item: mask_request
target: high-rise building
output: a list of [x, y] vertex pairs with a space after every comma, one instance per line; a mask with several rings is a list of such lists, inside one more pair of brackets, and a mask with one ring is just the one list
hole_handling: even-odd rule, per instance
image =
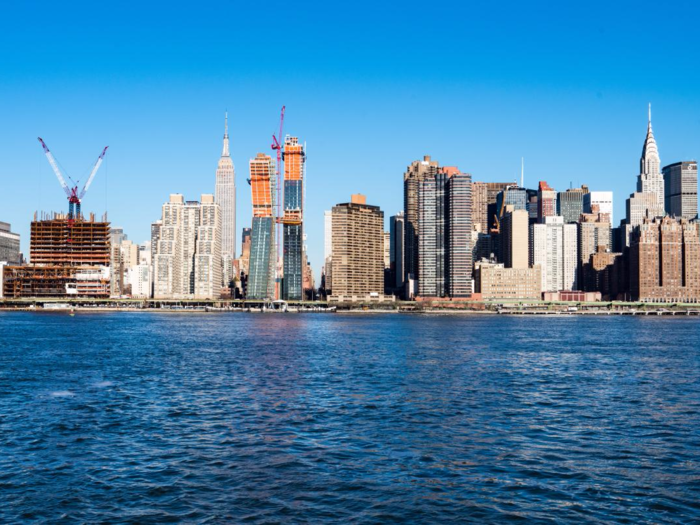
[[10, 223], [0, 222], [0, 262], [5, 262], [12, 265], [21, 263], [20, 256], [20, 237], [18, 233], [12, 233]]
[[698, 215], [698, 169], [696, 161], [685, 161], [672, 164], [663, 168], [665, 208], [665, 212], [672, 216], [680, 218], [693, 219]]
[[613, 211], [613, 191], [591, 191], [583, 195], [583, 204], [584, 206], [583, 213], [593, 213], [593, 206], [597, 204], [599, 213], [606, 214], [610, 217], [610, 225], [614, 224]]
[[472, 198], [471, 191], [472, 187], [471, 174], [456, 172], [449, 174], [446, 184], [447, 220], [447, 274], [446, 282], [447, 294], [451, 297], [467, 297], [473, 292], [472, 269], [473, 264], [472, 253]]
[[445, 188], [448, 174], [439, 169], [434, 175], [425, 177], [421, 182], [419, 187], [418, 252], [418, 295], [426, 297], [444, 297], [446, 293], [445, 281], [446, 275], [445, 257], [446, 253], [446, 209]]
[[154, 298], [171, 299], [210, 299], [219, 298], [221, 293], [222, 267], [221, 244], [221, 218], [219, 206], [212, 195], [203, 194], [200, 201], [185, 201], [181, 194], [171, 194], [168, 202], [163, 205], [160, 231], [160, 235], [153, 258], [153, 276]]
[[222, 154], [219, 160], [216, 172], [215, 195], [215, 202], [220, 205], [221, 221], [222, 257], [229, 259], [235, 259], [236, 235], [236, 200], [235, 171], [233, 162], [230, 155], [229, 146], [228, 121], [226, 113], [225, 122], [225, 131], [223, 139], [223, 147]]
[[472, 275], [471, 175], [461, 173], [455, 168], [440, 168], [434, 176], [427, 177], [422, 181], [419, 192], [419, 273], [422, 277], [418, 281], [419, 296], [427, 297], [461, 297], [470, 295], [472, 291]]
[[404, 218], [404, 213], [400, 212], [390, 218], [390, 268], [393, 288], [401, 295], [403, 295], [405, 273], [404, 268], [404, 237], [405, 233]]
[[[600, 252], [601, 249], [608, 252], [612, 251], [612, 242], [611, 227], [608, 214], [600, 213], [591, 213], [589, 214], [581, 214], [578, 225], [579, 257], [579, 282], [585, 291], [602, 291], [596, 288], [590, 289], [587, 284], [595, 281], [595, 279], [590, 278], [586, 275], [592, 270], [597, 271], [590, 267], [592, 255]], [[593, 205], [593, 209], [597, 212], [599, 209], [597, 205]]]
[[496, 213], [499, 222], [501, 220], [507, 206], [512, 206], [514, 210], [527, 210], [528, 206], [528, 197], [526, 189], [516, 186], [509, 186], [498, 193], [496, 200]]
[[557, 206], [556, 202], [557, 200], [557, 192], [544, 181], [540, 181], [538, 189], [538, 222], [544, 223], [544, 218], [549, 217], [556, 216]]
[[332, 281], [332, 298], [346, 300], [359, 300], [375, 297], [384, 297], [383, 230], [384, 216], [379, 207], [367, 205], [364, 195], [353, 195], [350, 202], [336, 205], [332, 209]]
[[577, 224], [565, 224], [562, 217], [556, 216], [545, 216], [542, 223], [535, 224], [531, 226], [530, 266], [541, 266], [542, 292], [554, 292], [564, 290], [578, 290], [578, 257]]
[[293, 300], [298, 301], [303, 299], [303, 273], [304, 269], [303, 244], [303, 186], [305, 154], [303, 145], [299, 143], [297, 137], [286, 136], [284, 147], [284, 205], [283, 228], [283, 279], [282, 298], [286, 300]]
[[653, 134], [651, 120], [651, 109], [649, 104], [649, 116], [647, 132], [640, 161], [640, 173], [637, 180], [637, 193], [649, 193], [655, 196], [654, 204], [649, 209], [648, 215], [651, 217], [664, 216], [664, 179], [661, 172], [660, 159], [656, 142]]
[[563, 217], [565, 223], [576, 223], [579, 219], [580, 215], [584, 212], [584, 198], [588, 191], [588, 187], [584, 185], [580, 188], [574, 188], [568, 189], [564, 192], [559, 192], [557, 196], [557, 214]]
[[406, 276], [405, 280], [413, 280], [420, 279], [419, 270], [419, 188], [422, 181], [429, 177], [434, 177], [438, 170], [438, 161], [432, 161], [430, 156], [424, 156], [423, 161], [413, 161], [404, 174], [404, 202], [405, 224], [405, 255], [404, 259]]
[[700, 241], [698, 233], [698, 224], [684, 219], [666, 218], [646, 219], [634, 229], [631, 241], [629, 262], [630, 272], [630, 289], [633, 300], [648, 302], [671, 302], [694, 303], [700, 302]]
[[523, 209], [515, 209], [513, 205], [506, 205], [504, 215], [501, 221], [501, 231], [499, 236], [501, 244], [500, 252], [502, 257], [505, 268], [528, 268], [529, 254], [529, 219], [528, 212]]
[[250, 175], [253, 211], [251, 248], [249, 274], [247, 289], [247, 299], [275, 299], [275, 281], [276, 259], [275, 236], [275, 219], [273, 215], [275, 165], [271, 157], [262, 153], [258, 153], [255, 159], [250, 159]]

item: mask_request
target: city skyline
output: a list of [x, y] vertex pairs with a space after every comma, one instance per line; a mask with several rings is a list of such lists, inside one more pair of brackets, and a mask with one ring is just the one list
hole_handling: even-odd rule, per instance
[[[635, 10], [607, 9], [604, 21], [566, 6], [554, 17], [537, 21], [541, 36], [521, 20], [526, 8], [512, 5], [503, 14], [498, 38], [477, 23], [495, 16], [494, 8], [453, 6], [455, 15], [464, 15], [475, 44], [474, 49], [456, 45], [456, 35], [429, 43], [393, 46], [389, 43], [422, 12], [414, 5], [392, 15], [387, 31], [348, 51], [359, 27], [371, 31], [389, 18], [366, 21], [354, 12], [333, 32], [322, 30], [330, 40], [326, 49], [317, 50], [297, 34], [249, 47], [249, 27], [230, 35], [213, 34], [206, 25], [216, 13], [206, 8], [190, 16], [173, 9], [157, 29], [149, 23], [163, 14], [152, 7], [144, 8], [138, 21], [123, 11], [101, 22], [113, 33], [133, 22], [135, 34], [132, 43], [117, 50], [114, 37], [97, 38], [89, 51], [82, 38], [68, 33], [52, 48], [56, 19], [71, 25], [52, 5], [41, 11], [18, 5], [9, 8], [7, 20], [35, 19], [42, 31], [21, 35], [16, 27], [7, 27], [0, 40], [13, 54], [0, 51], [6, 80], [0, 87], [0, 107], [4, 117], [0, 132], [0, 173], [12, 198], [3, 203], [3, 217], [22, 237], [22, 251], [28, 252], [29, 224], [34, 211], [65, 210], [65, 200], [34, 138], [44, 136], [68, 173], [80, 176], [105, 143], [111, 150], [85, 202], [85, 212], [105, 213], [136, 242], [148, 241], [150, 226], [170, 192], [188, 196], [215, 192], [214, 174], [221, 150], [221, 115], [228, 107], [233, 165], [238, 165], [236, 235], [252, 223], [245, 168], [258, 152], [270, 154], [269, 139], [276, 126], [279, 106], [288, 105], [286, 132], [303, 138], [308, 145], [306, 227], [310, 261], [317, 276], [323, 261], [323, 212], [359, 191], [385, 212], [385, 231], [390, 217], [402, 210], [401, 177], [408, 163], [427, 156], [471, 174], [475, 181], [519, 180], [521, 157], [525, 158], [525, 185], [531, 189], [544, 179], [558, 192], [585, 183], [594, 191], [614, 191], [616, 219], [625, 216], [625, 199], [634, 191], [648, 103], [654, 105], [654, 132], [663, 166], [699, 157], [700, 141], [700, 104], [693, 90], [699, 72], [683, 67], [693, 60], [692, 50], [678, 42], [657, 42], [650, 48], [631, 39], [648, 15]], [[294, 66], [275, 63], [268, 58], [270, 49], [283, 44], [303, 50]], [[676, 12], [662, 11], [655, 23], [670, 26], [699, 11], [693, 4]], [[430, 12], [421, 19], [429, 27], [458, 28], [444, 12]], [[363, 169], [342, 160], [347, 135], [362, 154]], [[301, 27], [317, 26], [323, 14], [291, 13]], [[639, 84], [639, 64], [653, 62], [656, 72]], [[243, 19], [259, 14], [255, 8], [241, 7], [234, 12]], [[195, 39], [199, 60], [186, 51]], [[670, 80], [677, 71], [685, 73], [683, 83]]]

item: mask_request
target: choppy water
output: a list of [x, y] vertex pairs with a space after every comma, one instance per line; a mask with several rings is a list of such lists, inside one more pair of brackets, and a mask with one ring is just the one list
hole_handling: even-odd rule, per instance
[[218, 522], [490, 522], [521, 521], [666, 523], [700, 521], [700, 322], [695, 319], [633, 318], [588, 318], [432, 317], [403, 315], [127, 314], [44, 314], [0, 313], [0, 521]]

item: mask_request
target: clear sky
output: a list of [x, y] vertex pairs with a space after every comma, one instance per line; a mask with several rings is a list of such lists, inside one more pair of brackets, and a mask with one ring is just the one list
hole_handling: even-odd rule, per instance
[[137, 243], [149, 239], [151, 222], [160, 217], [160, 207], [170, 193], [183, 193], [189, 200], [214, 191], [215, 171], [221, 148], [224, 110], [228, 109], [237, 183], [238, 229], [251, 224], [248, 160], [260, 151], [268, 153], [282, 104], [287, 105], [286, 131], [307, 142], [306, 228], [310, 259], [318, 273], [323, 254], [323, 211], [359, 191], [390, 216], [403, 208], [402, 175], [407, 164], [428, 154], [444, 165], [455, 165], [482, 181], [516, 180], [524, 156], [526, 187], [545, 179], [557, 190], [584, 183], [596, 190], [614, 190], [616, 221], [624, 216], [624, 199], [634, 190], [650, 101], [662, 165], [700, 157], [700, 45], [697, 32], [700, 9], [697, 2], [537, 2], [195, 2], [34, 2], [5, 2], [0, 9], [0, 220], [11, 222], [27, 252], [29, 225], [35, 210], [66, 210], [66, 200], [35, 138], [42, 135], [68, 174], [84, 178], [103, 146], [110, 145], [108, 156], [83, 204], [83, 211], [104, 212]]

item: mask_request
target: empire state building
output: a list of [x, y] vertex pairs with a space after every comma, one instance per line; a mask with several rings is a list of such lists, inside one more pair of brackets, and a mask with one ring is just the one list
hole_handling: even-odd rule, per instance
[[222, 219], [222, 256], [225, 262], [235, 258], [236, 236], [236, 201], [235, 172], [229, 149], [228, 121], [226, 112], [225, 123], [225, 132], [223, 140], [223, 150], [216, 172], [215, 201], [220, 207]]

